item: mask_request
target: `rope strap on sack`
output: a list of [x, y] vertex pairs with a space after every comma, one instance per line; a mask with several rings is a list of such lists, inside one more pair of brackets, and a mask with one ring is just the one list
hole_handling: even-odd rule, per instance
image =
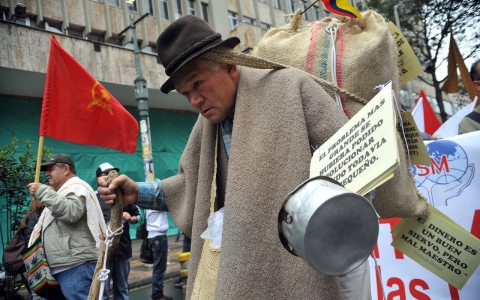
[[[336, 63], [336, 48], [335, 46], [338, 28], [338, 23], [334, 21], [332, 21], [326, 28], [326, 32], [330, 34], [332, 43], [331, 68], [331, 73], [332, 81], [335, 86], [338, 86], [336, 70], [337, 70]], [[336, 90], [335, 92], [335, 99], [338, 106], [343, 109], [342, 103], [340, 97], [340, 96]]]
[[[232, 64], [259, 69], [277, 69], [290, 68], [289, 66], [269, 61], [268, 60], [252, 56], [236, 51], [224, 50], [213, 49], [203, 54], [201, 58], [218, 62]], [[360, 97], [343, 89], [328, 81], [322, 79], [316, 76], [303, 71], [303, 72], [311, 77], [315, 81], [324, 87], [333, 91], [341, 93], [350, 98], [362, 104], [367, 104], [367, 101]]]
[[[103, 265], [103, 269], [100, 270], [99, 274], [98, 279], [101, 283], [99, 293], [99, 298], [97, 299], [103, 299], [103, 295], [105, 282], [108, 278], [110, 271], [107, 267], [107, 263], [108, 257], [107, 255], [104, 256]], [[112, 232], [112, 230], [110, 226], [110, 224], [108, 224], [107, 229], [107, 235], [105, 239], [105, 253], [108, 253], [109, 247], [113, 246], [113, 241], [114, 237], [122, 234], [123, 232], [123, 223], [121, 227], [120, 227], [114, 232]]]

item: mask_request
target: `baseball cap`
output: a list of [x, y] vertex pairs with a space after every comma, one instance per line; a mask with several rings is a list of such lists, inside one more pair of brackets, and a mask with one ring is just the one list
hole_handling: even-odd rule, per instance
[[45, 162], [41, 164], [41, 171], [47, 171], [47, 167], [54, 164], [59, 163], [64, 163], [69, 165], [73, 167], [75, 167], [73, 159], [69, 156], [65, 154], [55, 154]]
[[116, 170], [118, 173], [119, 169], [120, 168], [116, 168], [112, 166], [112, 165], [107, 162], [100, 164], [96, 171], [96, 177], [98, 177], [102, 176], [102, 173], [107, 173], [112, 170]]

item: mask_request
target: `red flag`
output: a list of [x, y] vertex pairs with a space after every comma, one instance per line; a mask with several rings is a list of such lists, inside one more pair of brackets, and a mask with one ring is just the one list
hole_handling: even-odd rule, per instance
[[135, 153], [139, 127], [137, 121], [94, 77], [60, 46], [53, 35], [51, 38], [49, 59], [45, 85], [40, 126], [40, 136], [48, 136], [56, 139], [75, 143], [105, 147], [130, 153]]
[[433, 135], [437, 129], [441, 126], [441, 122], [437, 117], [429, 103], [429, 102], [423, 90], [421, 90], [419, 96], [417, 103], [412, 113], [413, 116], [418, 128], [421, 132], [425, 132], [431, 135]]

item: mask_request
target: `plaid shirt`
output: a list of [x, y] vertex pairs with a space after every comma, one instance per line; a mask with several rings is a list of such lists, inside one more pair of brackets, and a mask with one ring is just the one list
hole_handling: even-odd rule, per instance
[[229, 158], [230, 154], [231, 138], [233, 127], [233, 120], [229, 118], [226, 119], [220, 123], [220, 127], [224, 144], [226, 150], [227, 158]]
[[[157, 179], [151, 182], [138, 182], [138, 196], [136, 204], [141, 207], [152, 209], [159, 211], [168, 211], [162, 187], [161, 180]], [[228, 159], [230, 155], [231, 141], [231, 136], [233, 128], [233, 119], [228, 118], [220, 123], [220, 127], [223, 140], [226, 151], [227, 157]]]

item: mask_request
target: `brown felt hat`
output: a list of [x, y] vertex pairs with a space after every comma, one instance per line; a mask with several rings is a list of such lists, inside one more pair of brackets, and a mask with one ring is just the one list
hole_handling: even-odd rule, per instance
[[175, 89], [175, 87], [171, 78], [180, 68], [193, 59], [218, 46], [224, 45], [232, 49], [241, 42], [237, 37], [232, 37], [222, 41], [221, 33], [217, 33], [202, 19], [193, 15], [188, 15], [178, 19], [168, 26], [159, 36], [156, 44], [159, 57], [165, 69], [166, 74], [170, 77], [161, 87], [161, 91], [166, 94]]

